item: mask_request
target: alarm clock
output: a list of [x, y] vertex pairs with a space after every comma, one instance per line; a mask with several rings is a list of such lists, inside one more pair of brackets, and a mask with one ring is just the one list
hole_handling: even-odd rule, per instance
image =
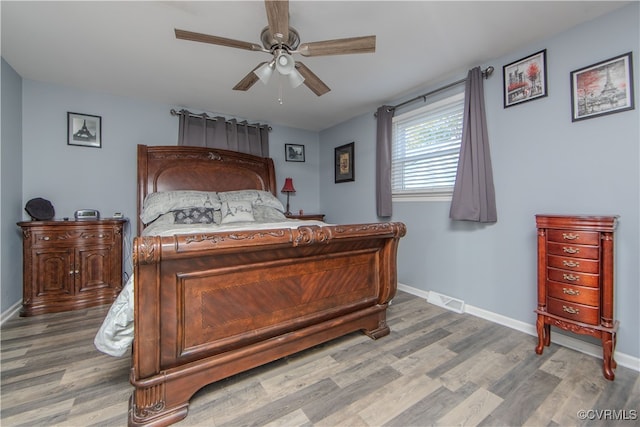
[[99, 219], [100, 215], [98, 210], [92, 209], [82, 209], [75, 211], [74, 216], [76, 221], [77, 220], [95, 220]]

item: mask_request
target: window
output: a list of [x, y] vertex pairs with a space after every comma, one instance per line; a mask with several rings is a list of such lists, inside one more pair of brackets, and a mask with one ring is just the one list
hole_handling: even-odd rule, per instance
[[392, 177], [392, 190], [394, 199], [399, 200], [425, 199], [438, 200], [450, 200], [456, 176], [462, 134], [464, 101], [464, 92], [449, 97], [393, 118]]

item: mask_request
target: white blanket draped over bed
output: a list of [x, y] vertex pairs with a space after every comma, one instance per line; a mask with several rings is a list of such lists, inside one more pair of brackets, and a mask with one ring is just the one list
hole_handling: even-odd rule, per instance
[[[191, 191], [179, 191], [151, 194], [145, 201], [141, 219], [148, 224], [142, 234], [146, 236], [166, 236], [247, 230], [295, 228], [312, 225], [328, 225], [320, 221], [305, 221], [288, 219], [281, 213], [284, 209], [280, 201], [270, 193], [256, 190], [245, 190], [222, 193]], [[132, 274], [115, 301], [110, 308], [94, 339], [94, 344], [99, 351], [112, 356], [121, 357], [128, 353], [134, 337], [134, 279]]]

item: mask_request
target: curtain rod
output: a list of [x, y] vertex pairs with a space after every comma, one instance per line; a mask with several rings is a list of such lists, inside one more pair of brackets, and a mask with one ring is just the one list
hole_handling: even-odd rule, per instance
[[[466, 82], [467, 78], [464, 78], [446, 85], [411, 99], [390, 107], [393, 111], [394, 110], [401, 107], [416, 101], [422, 99], [426, 102], [426, 98], [437, 93], [458, 85]], [[482, 75], [486, 80], [492, 74], [494, 70], [494, 66], [489, 66], [484, 70], [482, 71]]]
[[[213, 116], [209, 116], [207, 113], [197, 114], [193, 113], [185, 109], [178, 111], [174, 109], [170, 109], [170, 114], [173, 116], [188, 114], [189, 116], [194, 117], [205, 118], [205, 119], [209, 118], [213, 119]], [[246, 125], [249, 127], [253, 127], [258, 128], [261, 126], [257, 124], [249, 124], [246, 120], [239, 122]], [[268, 131], [272, 131], [272, 127], [267, 125], [267, 127]], [[228, 119], [226, 122], [229, 123]]]

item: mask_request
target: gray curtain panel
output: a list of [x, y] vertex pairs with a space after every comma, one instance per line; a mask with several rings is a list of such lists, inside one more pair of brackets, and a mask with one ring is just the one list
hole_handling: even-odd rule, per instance
[[465, 89], [465, 107], [463, 122], [463, 132], [458, 167], [450, 211], [450, 218], [454, 220], [462, 220], [486, 223], [495, 223], [497, 219], [495, 196], [486, 119], [483, 85], [483, 76], [479, 66], [469, 71]]
[[269, 158], [269, 129], [267, 125], [251, 124], [244, 122], [239, 122], [235, 119], [227, 120], [223, 117], [210, 117], [206, 114], [196, 115], [182, 109], [179, 113], [179, 126], [178, 145], [206, 147], [230, 150]]
[[392, 213], [392, 189], [391, 185], [392, 135], [392, 120], [394, 113], [393, 107], [385, 105], [378, 108], [377, 112], [376, 163], [376, 180], [377, 214], [378, 217], [391, 217]]

